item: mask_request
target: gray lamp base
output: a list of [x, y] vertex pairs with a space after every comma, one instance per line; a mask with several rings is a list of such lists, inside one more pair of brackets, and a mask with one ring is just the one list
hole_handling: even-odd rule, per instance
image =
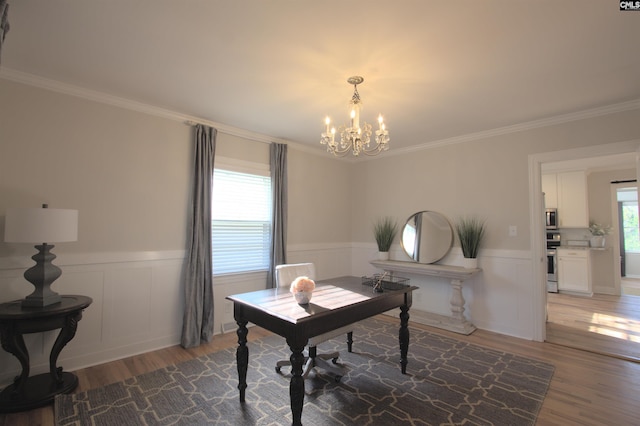
[[57, 257], [49, 251], [55, 246], [46, 244], [38, 245], [34, 247], [40, 251], [31, 258], [36, 262], [36, 265], [25, 271], [24, 276], [27, 281], [34, 285], [35, 290], [22, 301], [22, 307], [36, 308], [40, 308], [61, 302], [61, 296], [57, 293], [51, 290], [50, 286], [61, 274], [61, 269], [50, 262]]
[[61, 302], [62, 298], [58, 293], [51, 291], [52, 294], [46, 297], [34, 296], [32, 298], [31, 294], [21, 301], [21, 307], [35, 308], [39, 308], [55, 304]]

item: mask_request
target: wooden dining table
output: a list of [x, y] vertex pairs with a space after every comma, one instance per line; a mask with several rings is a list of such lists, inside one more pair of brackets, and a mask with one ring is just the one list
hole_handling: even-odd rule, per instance
[[406, 374], [409, 339], [408, 321], [410, 308], [412, 304], [412, 292], [419, 288], [411, 285], [385, 286], [381, 292], [374, 290], [371, 286], [364, 284], [361, 277], [346, 276], [317, 282], [310, 303], [306, 305], [299, 305], [288, 288], [274, 288], [227, 296], [234, 306], [234, 317], [237, 324], [238, 345], [236, 354], [239, 385], [240, 402], [244, 404], [247, 385], [246, 381], [249, 357], [249, 351], [247, 345], [248, 323], [252, 323], [285, 338], [291, 352], [292, 376], [290, 382], [290, 397], [293, 425], [301, 425], [304, 396], [304, 379], [302, 375], [305, 357], [303, 352], [310, 338], [400, 307], [399, 348], [401, 373]]

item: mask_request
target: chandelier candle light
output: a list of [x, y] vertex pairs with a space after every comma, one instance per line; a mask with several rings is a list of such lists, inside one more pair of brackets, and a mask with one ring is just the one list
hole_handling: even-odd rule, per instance
[[372, 148], [370, 139], [372, 131], [372, 126], [365, 122], [360, 128], [360, 112], [362, 104], [357, 88], [357, 85], [363, 82], [364, 78], [360, 76], [353, 76], [346, 81], [354, 86], [354, 93], [349, 103], [350, 107], [350, 122], [349, 126], [341, 125], [338, 129], [340, 136], [340, 140], [339, 145], [335, 140], [335, 135], [336, 131], [335, 127], [331, 127], [331, 119], [327, 116], [325, 120], [326, 130], [322, 133], [320, 143], [327, 146], [327, 151], [339, 157], [345, 156], [351, 150], [354, 156], [359, 156], [360, 152], [370, 156], [374, 156], [389, 149], [389, 133], [384, 124], [382, 115], [379, 115], [378, 120], [379, 129], [375, 133], [375, 144]]

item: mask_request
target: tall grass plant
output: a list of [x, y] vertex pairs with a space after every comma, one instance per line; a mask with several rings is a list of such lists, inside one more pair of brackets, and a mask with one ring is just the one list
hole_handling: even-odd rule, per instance
[[456, 232], [460, 242], [464, 258], [477, 258], [479, 249], [481, 245], [485, 232], [485, 221], [475, 217], [460, 218], [456, 223]]

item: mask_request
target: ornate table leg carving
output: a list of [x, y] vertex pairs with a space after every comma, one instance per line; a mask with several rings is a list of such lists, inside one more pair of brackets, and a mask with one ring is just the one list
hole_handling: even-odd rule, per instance
[[296, 345], [295, 343], [288, 341], [289, 346], [292, 352], [290, 358], [292, 369], [292, 377], [290, 383], [290, 394], [291, 408], [293, 420], [292, 425], [302, 425], [301, 420], [304, 398], [304, 377], [302, 376], [305, 357], [303, 353], [306, 343], [302, 345]]
[[18, 333], [11, 325], [3, 324], [0, 329], [0, 338], [3, 349], [12, 354], [19, 360], [22, 370], [21, 374], [14, 379], [13, 389], [12, 394], [18, 396], [22, 391], [30, 373], [29, 355], [22, 334]]
[[452, 292], [450, 302], [453, 322], [460, 331], [467, 335], [474, 331], [477, 328], [466, 319], [464, 315], [465, 307], [465, 300], [462, 291], [462, 281], [458, 279], [451, 279], [451, 285]]
[[56, 367], [57, 359], [61, 351], [68, 342], [72, 340], [76, 333], [78, 323], [82, 317], [82, 311], [77, 312], [64, 318], [64, 325], [61, 329], [52, 348], [49, 359], [50, 367], [50, 373], [55, 383], [59, 386], [63, 383], [62, 373], [63, 371], [62, 367], [58, 368]]
[[406, 369], [408, 362], [407, 357], [408, 353], [409, 341], [409, 335], [410, 335], [408, 327], [409, 315], [409, 307], [405, 304], [400, 307], [401, 312], [400, 317], [401, 323], [399, 331], [399, 341], [401, 357], [400, 364], [401, 362], [401, 370], [402, 374], [406, 374]]
[[[0, 339], [3, 348], [18, 359], [22, 367], [21, 375], [16, 377], [13, 383], [0, 391], [0, 413], [8, 413], [28, 410], [52, 403], [57, 395], [73, 391], [78, 386], [78, 379], [75, 374], [63, 371], [63, 368], [56, 365], [60, 352], [75, 336], [84, 309], [92, 303], [92, 299], [85, 296], [70, 295], [61, 297], [61, 302], [44, 307], [24, 307], [20, 300], [0, 304]], [[49, 331], [60, 330], [52, 346], [49, 356], [49, 371], [30, 377], [29, 352], [22, 335]]]
[[464, 316], [463, 314], [465, 309], [464, 307], [465, 301], [462, 292], [462, 282], [456, 279], [452, 279], [451, 284], [452, 292], [450, 302], [451, 307], [452, 317], [460, 321], [464, 320]]
[[238, 327], [237, 333], [239, 345], [236, 352], [236, 358], [239, 381], [238, 387], [240, 394], [240, 402], [245, 402], [245, 393], [247, 386], [246, 380], [248, 367], [249, 352], [246, 344], [247, 342], [247, 338], [248, 330], [246, 326], [248, 322], [246, 321], [237, 321]]

